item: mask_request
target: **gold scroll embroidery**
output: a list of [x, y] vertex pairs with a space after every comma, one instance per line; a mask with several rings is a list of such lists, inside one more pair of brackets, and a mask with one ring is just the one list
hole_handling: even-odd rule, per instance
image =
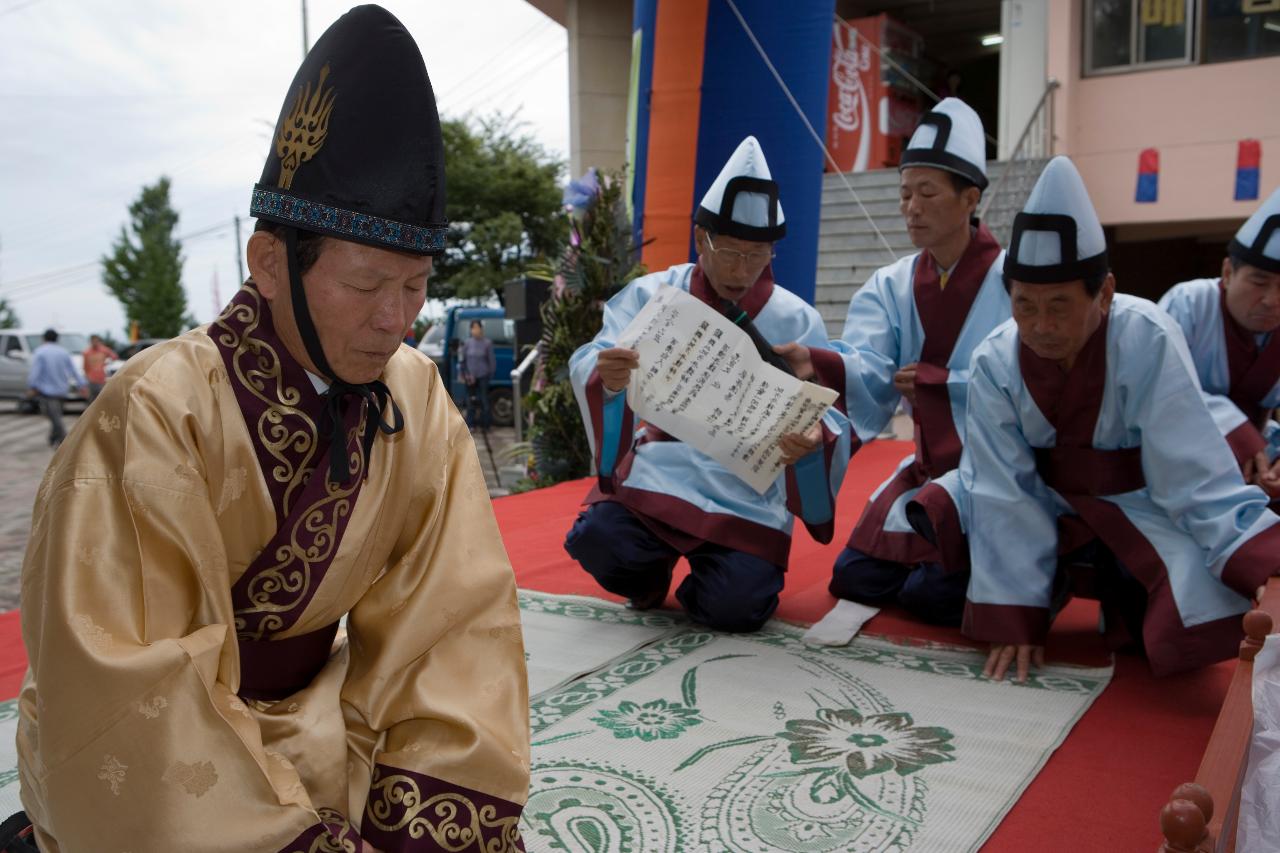
[[367, 813], [369, 821], [383, 831], [390, 832], [407, 831], [412, 838], [421, 839], [426, 833], [444, 851], [464, 851], [474, 847], [497, 853], [519, 850], [519, 815], [500, 817], [495, 806], [486, 804], [478, 806], [469, 798], [457, 792], [443, 792], [424, 799], [422, 792], [416, 781], [406, 775], [394, 774], [382, 776], [378, 770], [374, 776]]

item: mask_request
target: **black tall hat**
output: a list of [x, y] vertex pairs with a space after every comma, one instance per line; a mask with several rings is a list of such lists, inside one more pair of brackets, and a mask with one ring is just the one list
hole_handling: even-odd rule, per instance
[[354, 384], [335, 374], [327, 359], [308, 306], [297, 257], [297, 233], [300, 229], [382, 248], [426, 255], [442, 253], [445, 235], [445, 170], [442, 134], [432, 87], [418, 46], [401, 23], [382, 7], [367, 5], [354, 8], [328, 28], [303, 61], [282, 107], [271, 151], [252, 198], [251, 215], [284, 226], [291, 299], [299, 334], [316, 369], [329, 379], [325, 417], [330, 433], [330, 481], [346, 483], [349, 479], [343, 412], [347, 399], [354, 397], [370, 406], [362, 438], [366, 471], [377, 433], [393, 434], [403, 429], [403, 417], [382, 381]]
[[444, 149], [435, 98], [421, 53], [411, 35], [393, 15], [375, 4], [353, 8], [327, 29], [305, 58], [294, 79], [281, 109], [271, 150], [252, 198], [251, 215], [276, 223], [380, 247], [420, 254], [442, 253], [446, 230]]

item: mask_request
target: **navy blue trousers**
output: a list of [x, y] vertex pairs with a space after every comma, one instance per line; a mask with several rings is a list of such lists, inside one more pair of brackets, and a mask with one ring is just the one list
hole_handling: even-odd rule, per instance
[[837, 558], [828, 590], [836, 597], [875, 606], [898, 605], [926, 622], [949, 626], [959, 626], [962, 622], [969, 572], [946, 572], [939, 563], [919, 563], [913, 566], [876, 558], [847, 546]]
[[[645, 524], [625, 507], [615, 502], [600, 502], [580, 514], [566, 538], [565, 549], [605, 590], [635, 600], [646, 600], [668, 589], [674, 566], [681, 554], [654, 534]], [[759, 629], [776, 610], [785, 579], [782, 568], [754, 555], [706, 542], [685, 555], [692, 570], [676, 591], [676, 598], [693, 619], [718, 631], [747, 632]]]

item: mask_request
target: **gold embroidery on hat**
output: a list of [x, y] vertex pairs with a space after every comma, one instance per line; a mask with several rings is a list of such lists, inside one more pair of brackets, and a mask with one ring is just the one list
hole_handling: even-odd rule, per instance
[[276, 140], [276, 152], [281, 160], [280, 188], [289, 189], [296, 171], [301, 164], [313, 158], [321, 148], [327, 136], [328, 121], [333, 108], [335, 93], [333, 87], [323, 88], [330, 69], [328, 63], [322, 67], [314, 94], [310, 82], [299, 90], [292, 110], [279, 127]]

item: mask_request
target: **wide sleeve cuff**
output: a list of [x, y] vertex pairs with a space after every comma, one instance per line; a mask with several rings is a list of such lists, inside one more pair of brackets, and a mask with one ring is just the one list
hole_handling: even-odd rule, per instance
[[379, 763], [375, 766], [362, 827], [362, 838], [385, 853], [507, 853], [525, 850], [518, 826], [523, 806], [427, 775]]
[[320, 822], [310, 827], [287, 845], [280, 849], [277, 853], [308, 853], [325, 850], [341, 851], [362, 849], [362, 841], [361, 837], [345, 816], [335, 810], [327, 809], [319, 809]]
[[966, 600], [962, 629], [965, 635], [977, 641], [1002, 644], [1043, 645], [1050, 625], [1050, 611], [1046, 608], [1017, 605], [985, 604]]
[[1259, 451], [1264, 450], [1267, 446], [1261, 434], [1252, 423], [1245, 421], [1226, 435], [1225, 437], [1239, 465], [1243, 466], [1248, 461], [1253, 459]]
[[939, 553], [942, 566], [947, 572], [962, 572], [970, 570], [969, 547], [959, 513], [950, 493], [937, 483], [929, 483], [921, 489], [906, 506], [905, 510], [908, 521], [916, 532], [936, 547]]
[[847, 393], [846, 375], [843, 357], [836, 351], [822, 348], [810, 347], [810, 356], [815, 373], [815, 381], [824, 387], [837, 391], [839, 395], [834, 404], [842, 413], [847, 415]]
[[626, 393], [608, 394], [598, 373], [593, 369], [584, 386], [596, 452], [596, 461], [600, 490], [610, 495], [614, 490], [614, 475], [617, 464], [629, 450], [634, 436], [634, 414], [627, 404]]
[[823, 446], [786, 468], [787, 509], [795, 516], [800, 518], [813, 538], [823, 544], [829, 543], [834, 535], [834, 510], [835, 496], [831, 484], [831, 469], [839, 436], [828, 428], [826, 424], [821, 424]]
[[1221, 576], [1223, 583], [1252, 602], [1258, 588], [1264, 585], [1271, 576], [1280, 574], [1280, 523], [1276, 523], [1254, 536], [1236, 549], [1225, 565]]

